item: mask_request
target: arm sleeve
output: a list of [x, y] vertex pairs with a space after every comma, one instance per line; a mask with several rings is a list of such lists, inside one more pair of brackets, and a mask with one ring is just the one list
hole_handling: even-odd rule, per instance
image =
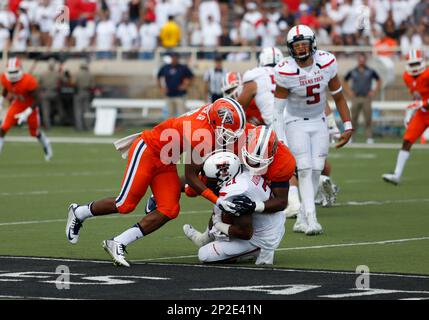
[[274, 97], [274, 106], [273, 111], [272, 126], [277, 135], [278, 139], [283, 142], [286, 141], [285, 133], [284, 116], [284, 110], [286, 106], [287, 100], [288, 99], [282, 99]]

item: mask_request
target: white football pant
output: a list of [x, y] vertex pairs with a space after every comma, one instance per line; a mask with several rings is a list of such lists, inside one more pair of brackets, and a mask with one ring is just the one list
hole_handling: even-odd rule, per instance
[[207, 244], [199, 249], [198, 253], [198, 257], [200, 261], [205, 263], [214, 262], [241, 260], [247, 260], [256, 259], [260, 253], [260, 249], [252, 244], [247, 240], [238, 239], [234, 239], [230, 241], [214, 241]]
[[296, 160], [298, 172], [299, 188], [301, 199], [306, 215], [315, 212], [315, 196], [317, 193], [320, 175], [324, 167], [325, 161], [327, 157], [329, 149], [329, 132], [325, 117], [315, 118], [307, 120], [295, 117], [286, 122], [286, 135], [290, 149]]

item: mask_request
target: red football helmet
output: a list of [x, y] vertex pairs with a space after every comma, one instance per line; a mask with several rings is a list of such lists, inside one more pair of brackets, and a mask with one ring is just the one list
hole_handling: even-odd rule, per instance
[[412, 49], [407, 53], [406, 57], [407, 65], [406, 64], [406, 69], [409, 74], [413, 76], [416, 76], [422, 73], [425, 69], [425, 61], [424, 56], [422, 51], [417, 49]]
[[238, 72], [229, 72], [227, 73], [226, 73], [222, 80], [221, 89], [224, 97], [228, 97], [230, 98], [237, 99], [240, 94], [242, 90], [242, 81], [241, 74]]
[[6, 79], [13, 83], [20, 81], [24, 75], [21, 62], [19, 58], [9, 58], [8, 61], [6, 69]]
[[245, 123], [246, 123], [244, 110], [240, 104], [235, 100], [231, 98], [220, 98], [210, 105], [207, 111], [208, 120], [216, 135], [216, 140], [219, 145], [227, 145], [233, 143], [241, 136], [244, 131]]
[[277, 136], [272, 128], [262, 125], [250, 130], [247, 136], [246, 145], [242, 147], [242, 157], [243, 162], [249, 170], [254, 171], [260, 171], [266, 169], [272, 162], [275, 154], [277, 150], [278, 142]]

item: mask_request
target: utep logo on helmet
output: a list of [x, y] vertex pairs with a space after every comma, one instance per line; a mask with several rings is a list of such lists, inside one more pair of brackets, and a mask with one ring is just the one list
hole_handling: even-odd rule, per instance
[[222, 108], [217, 111], [218, 115], [222, 120], [223, 118], [223, 124], [234, 124], [234, 118], [232, 112], [232, 111], [227, 108]]
[[220, 176], [224, 177], [228, 176], [229, 173], [228, 172], [230, 165], [230, 163], [226, 161], [225, 162], [217, 164], [216, 163], [217, 173], [217, 178], [222, 177]]

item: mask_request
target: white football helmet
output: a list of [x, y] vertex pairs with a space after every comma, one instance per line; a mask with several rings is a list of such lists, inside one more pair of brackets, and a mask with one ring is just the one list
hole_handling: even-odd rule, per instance
[[[297, 25], [290, 29], [287, 35], [287, 45], [290, 56], [297, 60], [304, 61], [316, 53], [317, 47], [315, 35], [311, 28], [305, 25]], [[303, 55], [300, 55], [295, 52], [293, 45], [294, 44], [303, 41], [308, 41], [309, 43], [310, 51]]]
[[20, 81], [24, 75], [21, 62], [20, 59], [15, 57], [16, 58], [12, 58], [8, 59], [6, 70], [6, 79], [13, 83]]
[[241, 170], [241, 163], [237, 155], [231, 152], [227, 151], [219, 151], [212, 154], [205, 160], [203, 168], [204, 173], [206, 177], [219, 180], [218, 181], [219, 186], [224, 184], [233, 179]]
[[422, 73], [425, 69], [425, 62], [424, 55], [422, 50], [414, 49], [412, 49], [407, 53], [406, 58], [407, 63], [406, 65], [406, 69], [409, 74], [413, 76], [416, 76]]
[[260, 67], [267, 66], [274, 66], [280, 62], [283, 58], [283, 54], [282, 53], [278, 48], [274, 47], [264, 47], [262, 51], [259, 56], [259, 65]]
[[224, 97], [233, 98], [233, 99], [237, 99], [240, 94], [241, 94], [243, 81], [242, 82], [241, 74], [238, 72], [230, 72], [226, 73], [222, 80], [221, 89]]

